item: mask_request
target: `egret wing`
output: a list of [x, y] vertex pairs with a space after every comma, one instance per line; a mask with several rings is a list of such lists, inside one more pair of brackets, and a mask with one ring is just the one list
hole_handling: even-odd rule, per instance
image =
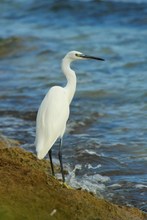
[[36, 134], [36, 148], [38, 156], [40, 159], [44, 157], [55, 142], [57, 138], [62, 137], [65, 131], [66, 125], [69, 115], [69, 106], [66, 91], [65, 89], [61, 87], [56, 86], [51, 88], [51, 89], [46, 95], [42, 102], [38, 111], [37, 117]]

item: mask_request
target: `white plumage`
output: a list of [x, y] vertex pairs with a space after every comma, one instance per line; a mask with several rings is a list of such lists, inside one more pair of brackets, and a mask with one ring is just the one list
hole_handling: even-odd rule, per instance
[[103, 59], [85, 55], [77, 51], [72, 51], [68, 53], [67, 54], [62, 61], [62, 70], [67, 79], [67, 83], [65, 87], [55, 86], [50, 89], [44, 98], [39, 108], [37, 116], [36, 125], [36, 138], [35, 142], [37, 154], [38, 159], [43, 159], [49, 151], [49, 155], [51, 164], [52, 174], [54, 175], [53, 163], [52, 162], [51, 148], [59, 137], [61, 141], [59, 148], [59, 157], [62, 175], [63, 181], [63, 183], [65, 179], [64, 177], [62, 161], [62, 154], [61, 150], [62, 144], [62, 139], [66, 128], [66, 124], [69, 116], [69, 111], [70, 111], [69, 107], [74, 95], [76, 88], [76, 77], [75, 73], [70, 67], [70, 63], [75, 60], [80, 59], [90, 59], [103, 60]]
[[66, 89], [58, 86], [54, 86], [56, 87], [52, 87], [46, 95], [42, 102], [38, 112], [37, 118], [36, 137], [36, 145], [37, 155], [39, 159], [43, 159], [46, 155], [52, 146], [59, 137], [62, 138], [65, 131], [66, 125], [69, 115], [69, 103], [67, 97], [67, 93]]

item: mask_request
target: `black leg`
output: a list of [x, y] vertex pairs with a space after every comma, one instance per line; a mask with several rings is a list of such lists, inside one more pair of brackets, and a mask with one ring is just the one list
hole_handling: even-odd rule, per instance
[[50, 149], [48, 153], [50, 161], [52, 173], [53, 176], [55, 176], [53, 164], [52, 159], [52, 150]]
[[64, 172], [63, 169], [62, 156], [62, 137], [60, 140], [59, 149], [59, 153], [58, 153], [60, 164], [61, 171], [62, 177], [63, 182], [65, 182]]

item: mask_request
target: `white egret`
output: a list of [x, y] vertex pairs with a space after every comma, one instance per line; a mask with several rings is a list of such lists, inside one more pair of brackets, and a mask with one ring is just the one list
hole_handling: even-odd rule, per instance
[[65, 181], [63, 169], [62, 158], [62, 139], [66, 128], [66, 124], [69, 116], [70, 108], [70, 104], [73, 98], [76, 88], [76, 75], [74, 71], [70, 67], [71, 62], [75, 60], [94, 59], [103, 61], [104, 59], [96, 57], [85, 55], [80, 52], [76, 51], [68, 52], [62, 61], [62, 70], [67, 80], [67, 83], [65, 87], [55, 86], [50, 89], [44, 98], [40, 106], [37, 114], [36, 127], [36, 138], [35, 142], [37, 154], [38, 159], [43, 159], [48, 153], [51, 165], [52, 175], [55, 175], [53, 166], [52, 157], [52, 153], [51, 149], [54, 144], [58, 138], [60, 138], [59, 153], [58, 153], [63, 182]]

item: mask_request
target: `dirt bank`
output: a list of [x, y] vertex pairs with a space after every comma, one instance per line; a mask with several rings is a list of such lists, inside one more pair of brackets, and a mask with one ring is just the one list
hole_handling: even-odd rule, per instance
[[49, 164], [48, 161], [43, 160], [41, 161], [37, 160], [35, 155], [20, 148], [18, 143], [1, 137], [0, 144], [0, 220], [29, 220], [76, 220], [139, 220], [143, 220], [147, 219], [147, 216], [138, 209], [120, 206], [115, 205], [102, 199], [98, 199], [86, 192], [80, 190], [68, 189], [63, 186], [59, 181], [48, 175]]

